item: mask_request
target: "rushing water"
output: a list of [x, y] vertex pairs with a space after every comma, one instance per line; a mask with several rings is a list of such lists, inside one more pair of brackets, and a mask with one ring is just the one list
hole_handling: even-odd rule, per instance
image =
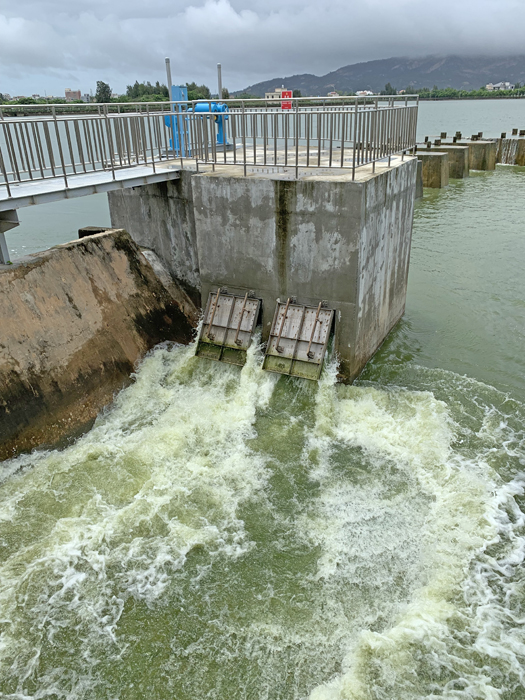
[[90, 432], [62, 451], [37, 452], [0, 465], [0, 697], [15, 700], [46, 698], [122, 700], [409, 700], [446, 699], [523, 700], [525, 680], [525, 310], [523, 208], [525, 169], [507, 167], [452, 183], [446, 190], [428, 191], [416, 207], [406, 315], [354, 387], [335, 385], [335, 359], [330, 359], [319, 384], [264, 373], [259, 348], [253, 346], [243, 370], [195, 358], [192, 347], [160, 346], [139, 366], [134, 383], [120, 394]]

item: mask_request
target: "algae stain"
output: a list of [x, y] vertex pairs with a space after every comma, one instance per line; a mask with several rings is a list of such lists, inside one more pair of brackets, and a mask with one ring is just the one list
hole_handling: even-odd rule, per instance
[[274, 182], [275, 190], [276, 214], [276, 239], [277, 267], [279, 282], [279, 291], [282, 296], [286, 296], [288, 293], [287, 276], [289, 251], [289, 243], [291, 235], [291, 218], [295, 208], [296, 192], [296, 184], [292, 181], [281, 181], [277, 180]]

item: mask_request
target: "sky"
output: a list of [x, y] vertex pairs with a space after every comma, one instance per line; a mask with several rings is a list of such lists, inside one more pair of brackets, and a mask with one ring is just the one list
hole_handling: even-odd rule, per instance
[[171, 57], [173, 84], [195, 81], [216, 90], [216, 63], [222, 63], [223, 85], [232, 90], [238, 90], [260, 81], [300, 73], [323, 75], [344, 65], [394, 56], [513, 54], [524, 53], [525, 0], [286, 0], [39, 0], [0, 0], [0, 91], [15, 95], [45, 94], [63, 96], [65, 88], [95, 91], [97, 79], [108, 82], [116, 93], [124, 93], [127, 85], [138, 81], [165, 82], [165, 56]]

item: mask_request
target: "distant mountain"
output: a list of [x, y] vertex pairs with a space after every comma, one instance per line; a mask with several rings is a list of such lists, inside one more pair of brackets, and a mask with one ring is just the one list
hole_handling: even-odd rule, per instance
[[388, 81], [398, 90], [412, 86], [418, 88], [426, 87], [431, 88], [435, 85], [439, 88], [449, 87], [468, 90], [477, 89], [490, 82], [494, 83], [504, 81], [525, 83], [525, 55], [501, 57], [487, 56], [468, 57], [458, 56], [429, 56], [422, 58], [393, 58], [364, 62], [346, 66], [320, 77], [310, 74], [304, 74], [285, 77], [278, 77], [249, 86], [244, 91], [264, 98], [264, 93], [284, 85], [289, 89], [299, 89], [304, 96], [326, 95], [329, 91], [354, 92], [364, 89], [379, 93]]

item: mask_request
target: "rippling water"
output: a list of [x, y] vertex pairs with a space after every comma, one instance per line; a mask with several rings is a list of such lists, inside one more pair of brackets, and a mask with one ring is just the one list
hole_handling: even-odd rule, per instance
[[523, 202], [525, 169], [506, 167], [453, 183], [446, 190], [427, 192], [416, 208], [406, 315], [353, 387], [335, 385], [335, 359], [330, 360], [319, 384], [263, 373], [259, 348], [253, 347], [243, 370], [194, 358], [192, 347], [159, 346], [142, 362], [133, 385], [122, 391], [90, 432], [63, 451], [37, 452], [0, 465], [0, 696], [9, 699], [197, 700], [409, 700], [446, 699], [523, 700], [525, 680], [525, 361], [523, 356], [525, 317]]

